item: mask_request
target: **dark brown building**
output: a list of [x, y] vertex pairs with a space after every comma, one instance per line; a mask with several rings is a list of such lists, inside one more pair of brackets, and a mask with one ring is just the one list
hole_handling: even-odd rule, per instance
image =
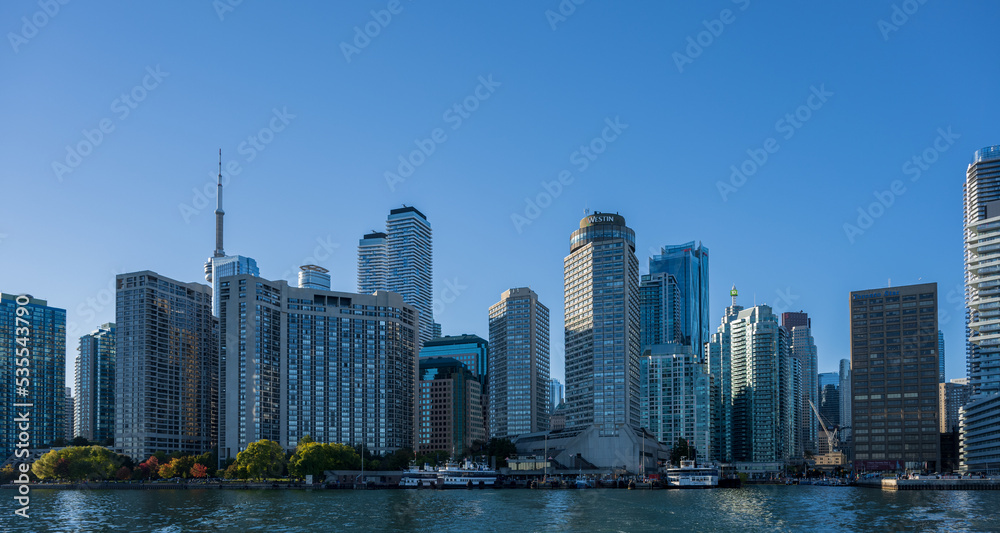
[[925, 284], [855, 291], [850, 294], [851, 328], [851, 379], [854, 467], [856, 471], [937, 470], [941, 469], [938, 401], [937, 283]]
[[461, 362], [455, 359], [440, 357], [420, 358], [420, 377], [418, 393], [418, 440], [416, 448], [419, 452], [446, 451], [459, 458], [469, 450], [487, 442], [483, 419], [481, 384], [475, 375]]

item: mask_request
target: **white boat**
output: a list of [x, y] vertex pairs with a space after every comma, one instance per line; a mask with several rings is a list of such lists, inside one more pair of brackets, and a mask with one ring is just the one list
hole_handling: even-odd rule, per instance
[[409, 469], [404, 472], [401, 478], [400, 485], [401, 488], [435, 488], [438, 478], [438, 469], [432, 469], [429, 465], [425, 464], [423, 468], [418, 467], [412, 464]]
[[448, 463], [439, 469], [437, 474], [438, 486], [442, 488], [477, 488], [481, 487], [488, 488], [494, 488], [498, 473], [483, 464], [478, 464], [466, 459], [462, 464]]
[[697, 467], [694, 460], [682, 460], [679, 468], [671, 468], [667, 469], [667, 482], [669, 487], [678, 488], [709, 488], [718, 487], [719, 476], [717, 468], [711, 467]]

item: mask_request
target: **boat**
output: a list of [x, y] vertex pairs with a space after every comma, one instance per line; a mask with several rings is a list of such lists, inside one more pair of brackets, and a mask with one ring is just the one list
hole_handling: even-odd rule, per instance
[[479, 464], [467, 459], [460, 464], [450, 462], [438, 469], [437, 480], [439, 488], [493, 488], [497, 478], [497, 472], [484, 464]]
[[403, 474], [399, 486], [402, 488], [433, 488], [437, 485], [438, 473], [438, 469], [432, 469], [429, 465], [425, 464], [422, 468], [412, 464]]
[[695, 460], [682, 460], [679, 468], [671, 468], [667, 469], [667, 483], [670, 488], [713, 488], [718, 487], [719, 481], [719, 474], [717, 469], [713, 467], [697, 467]]

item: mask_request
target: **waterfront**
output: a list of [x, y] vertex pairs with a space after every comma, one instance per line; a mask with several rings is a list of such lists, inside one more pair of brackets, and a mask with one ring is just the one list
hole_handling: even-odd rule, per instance
[[1000, 518], [993, 513], [1000, 505], [1000, 493], [991, 491], [943, 491], [891, 492], [860, 488], [796, 486], [753, 486], [738, 490], [685, 491], [681, 490], [633, 491], [602, 489], [580, 490], [470, 490], [450, 491], [416, 490], [353, 491], [259, 490], [196, 490], [122, 491], [96, 490], [32, 490], [29, 520], [14, 516], [11, 505], [0, 519], [0, 530], [6, 532], [139, 532], [176, 533], [192, 531], [265, 531], [274, 533], [300, 531], [658, 531], [810, 531], [818, 529], [840, 531], [993, 531], [1000, 530]]

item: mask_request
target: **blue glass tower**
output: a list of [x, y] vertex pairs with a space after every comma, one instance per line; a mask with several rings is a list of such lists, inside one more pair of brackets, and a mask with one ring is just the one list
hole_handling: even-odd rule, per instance
[[114, 433], [116, 338], [115, 323], [106, 323], [91, 333], [79, 338], [79, 354], [75, 366], [75, 383], [76, 391], [74, 436], [81, 436], [89, 440], [98, 442], [113, 441]]
[[710, 340], [709, 307], [709, 269], [708, 248], [693, 241], [685, 244], [662, 247], [660, 255], [655, 255], [649, 259], [649, 275], [654, 278], [659, 274], [669, 274], [676, 283], [680, 314], [678, 323], [674, 326], [678, 332], [680, 344], [692, 347], [695, 354], [701, 354], [704, 344]]

